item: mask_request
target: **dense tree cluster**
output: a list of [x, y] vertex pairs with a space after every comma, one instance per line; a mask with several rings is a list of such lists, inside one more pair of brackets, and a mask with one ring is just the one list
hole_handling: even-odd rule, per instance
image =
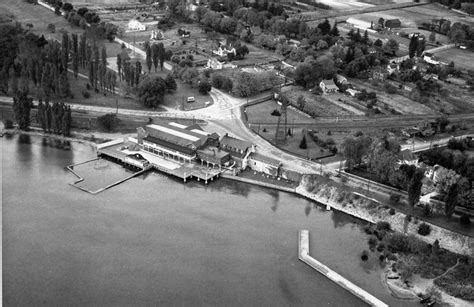
[[167, 91], [174, 90], [176, 89], [176, 83], [171, 81], [172, 76], [168, 76], [165, 80], [158, 76], [146, 75], [139, 83], [136, 88], [136, 92], [138, 101], [145, 105], [146, 107], [155, 108], [164, 102], [164, 96]]
[[71, 108], [67, 104], [55, 102], [51, 104], [47, 102], [43, 103], [41, 100], [38, 105], [37, 120], [44, 132], [64, 135], [69, 137], [72, 123]]
[[26, 92], [17, 92], [14, 97], [13, 108], [15, 119], [18, 125], [19, 129], [24, 130], [28, 130], [30, 123], [30, 111], [32, 107], [32, 98], [28, 97]]

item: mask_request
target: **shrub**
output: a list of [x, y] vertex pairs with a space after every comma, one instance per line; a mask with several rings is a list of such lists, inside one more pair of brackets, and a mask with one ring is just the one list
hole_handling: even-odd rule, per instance
[[5, 129], [12, 129], [13, 127], [13, 121], [9, 119], [8, 119], [4, 121], [4, 125]]
[[471, 222], [469, 216], [465, 213], [463, 213], [460, 218], [460, 223], [463, 225], [470, 225]]
[[377, 247], [377, 251], [381, 252], [385, 249], [385, 245], [382, 243], [380, 243]]
[[363, 228], [363, 229], [365, 232], [365, 233], [369, 234], [373, 234], [373, 230], [371, 225], [369, 223], [367, 226], [366, 224]]
[[200, 93], [204, 95], [208, 93], [211, 89], [212, 88], [211, 84], [207, 81], [204, 80], [200, 82], [198, 86], [199, 92]]
[[381, 230], [390, 231], [391, 229], [390, 223], [385, 221], [380, 221], [376, 223], [376, 228], [377, 230]]
[[82, 93], [83, 97], [87, 99], [90, 98], [90, 93], [86, 91], [83, 91]]
[[418, 228], [418, 234], [419, 234], [423, 236], [429, 235], [431, 231], [431, 226], [425, 223], [421, 223]]
[[368, 241], [369, 247], [373, 251], [376, 246], [378, 242], [378, 240], [375, 236], [371, 236]]
[[263, 128], [262, 132], [267, 132], [267, 129], [265, 128]]
[[361, 258], [363, 261], [367, 261], [368, 259], [368, 255], [369, 255], [368, 251], [364, 250], [362, 253]]
[[281, 115], [281, 113], [276, 109], [274, 109], [271, 114], [273, 116], [277, 116], [277, 117]]
[[391, 215], [395, 215], [396, 212], [395, 209], [391, 208], [389, 211], [390, 216]]
[[97, 118], [97, 121], [100, 127], [107, 131], [111, 131], [115, 128], [118, 123], [118, 119], [114, 113], [109, 113], [107, 114], [106, 114]]

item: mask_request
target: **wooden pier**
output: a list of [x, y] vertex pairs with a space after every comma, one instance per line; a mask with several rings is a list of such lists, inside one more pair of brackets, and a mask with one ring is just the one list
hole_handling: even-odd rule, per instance
[[309, 255], [309, 230], [300, 230], [298, 236], [298, 258], [305, 263], [314, 269], [356, 296], [368, 304], [372, 306], [383, 307], [387, 307], [389, 306], [366, 291], [351, 282], [342, 276], [332, 270]]

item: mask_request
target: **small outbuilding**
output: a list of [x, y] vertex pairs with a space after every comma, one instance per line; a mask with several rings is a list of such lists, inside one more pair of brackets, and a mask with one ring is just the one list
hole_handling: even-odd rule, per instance
[[146, 30], [146, 26], [137, 20], [135, 19], [133, 19], [129, 21], [128, 26], [128, 30], [133, 31], [144, 31]]

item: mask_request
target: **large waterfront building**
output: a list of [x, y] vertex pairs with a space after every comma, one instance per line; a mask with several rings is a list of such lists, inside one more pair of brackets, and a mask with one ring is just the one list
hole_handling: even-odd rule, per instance
[[142, 150], [164, 158], [173, 160], [180, 163], [189, 163], [199, 161], [203, 164], [214, 167], [220, 167], [229, 163], [231, 157], [229, 153], [222, 150], [218, 147], [219, 143], [219, 136], [215, 133], [210, 134], [202, 130], [199, 125], [194, 125], [188, 126], [173, 122], [169, 123], [165, 122], [159, 122], [159, 123], [148, 125], [144, 128], [138, 128], [138, 144]]

